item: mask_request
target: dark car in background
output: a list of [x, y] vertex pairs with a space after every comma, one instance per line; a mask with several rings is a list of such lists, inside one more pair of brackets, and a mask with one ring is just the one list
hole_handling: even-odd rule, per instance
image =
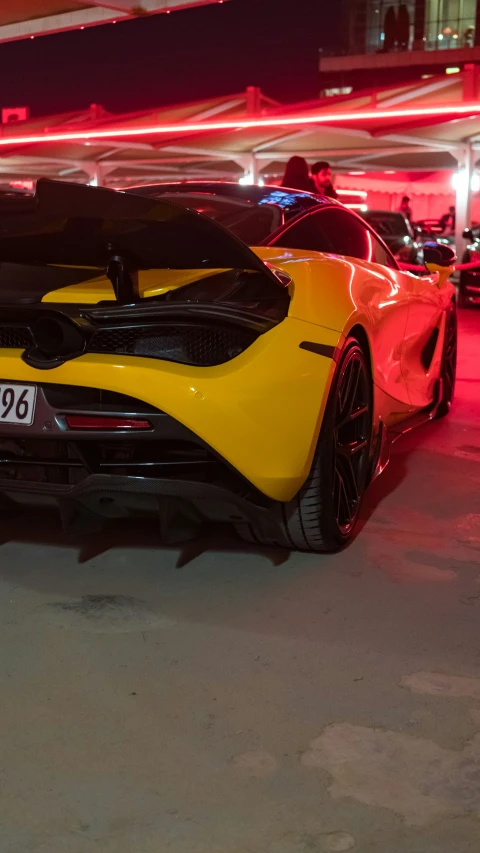
[[468, 241], [461, 259], [461, 263], [470, 263], [478, 261], [478, 268], [474, 268], [461, 271], [458, 289], [458, 303], [460, 307], [468, 307], [474, 304], [478, 299], [480, 302], [480, 224], [470, 229], [466, 229], [463, 234], [464, 238]]
[[391, 251], [398, 262], [419, 265], [423, 265], [423, 251], [421, 246], [410, 223], [401, 213], [381, 210], [368, 210], [360, 214], [363, 218], [376, 232], [380, 236]]

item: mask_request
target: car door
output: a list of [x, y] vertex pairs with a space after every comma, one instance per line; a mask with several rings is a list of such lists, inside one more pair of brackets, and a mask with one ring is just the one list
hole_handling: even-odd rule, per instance
[[363, 322], [368, 331], [372, 354], [375, 383], [389, 396], [405, 404], [410, 402], [402, 371], [401, 354], [407, 321], [409, 296], [401, 284], [405, 275], [400, 272], [391, 254], [374, 233], [359, 217], [339, 206], [332, 205], [309, 214], [293, 223], [274, 239], [271, 244], [289, 248], [313, 250], [342, 256], [353, 260], [350, 287], [352, 299], [356, 307], [359, 321]]

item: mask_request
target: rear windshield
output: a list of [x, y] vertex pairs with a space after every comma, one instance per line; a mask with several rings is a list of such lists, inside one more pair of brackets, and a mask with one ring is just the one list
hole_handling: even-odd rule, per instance
[[401, 214], [394, 213], [369, 211], [362, 214], [363, 217], [381, 237], [402, 236], [410, 236], [407, 222]]
[[[166, 200], [203, 214], [219, 223], [248, 245], [253, 246], [261, 244], [267, 236], [282, 224], [281, 213], [279, 207], [273, 204], [264, 204], [260, 205], [222, 196], [206, 193], [164, 192], [153, 193], [149, 191], [148, 196]], [[139, 188], [136, 193], [143, 194]]]

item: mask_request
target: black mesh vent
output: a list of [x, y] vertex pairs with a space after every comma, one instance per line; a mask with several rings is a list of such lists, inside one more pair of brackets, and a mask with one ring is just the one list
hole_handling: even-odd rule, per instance
[[158, 414], [160, 410], [138, 399], [115, 392], [87, 387], [56, 384], [41, 384], [45, 398], [51, 407], [65, 411], [91, 410], [97, 412], [105, 411], [110, 413], [118, 411], [120, 413], [132, 412], [151, 413]]
[[33, 339], [30, 331], [27, 327], [4, 326], [0, 326], [0, 348], [20, 348], [25, 349], [33, 344]]
[[98, 330], [89, 341], [88, 352], [136, 355], [194, 365], [210, 366], [226, 362], [234, 358], [251, 345], [258, 335], [251, 330], [223, 329], [207, 327], [177, 326], [161, 326], [154, 329], [142, 328], [122, 328]]

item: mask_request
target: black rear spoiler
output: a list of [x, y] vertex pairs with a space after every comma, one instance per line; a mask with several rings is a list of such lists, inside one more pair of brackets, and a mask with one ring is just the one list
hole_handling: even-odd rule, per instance
[[0, 262], [41, 265], [63, 265], [105, 269], [113, 285], [117, 301], [121, 304], [131, 304], [138, 301], [138, 269], [231, 269], [255, 271], [279, 284], [275, 274], [240, 240], [216, 222], [196, 212], [171, 202], [114, 190], [40, 179], [37, 183], [35, 195], [12, 204], [5, 200], [0, 206]]

